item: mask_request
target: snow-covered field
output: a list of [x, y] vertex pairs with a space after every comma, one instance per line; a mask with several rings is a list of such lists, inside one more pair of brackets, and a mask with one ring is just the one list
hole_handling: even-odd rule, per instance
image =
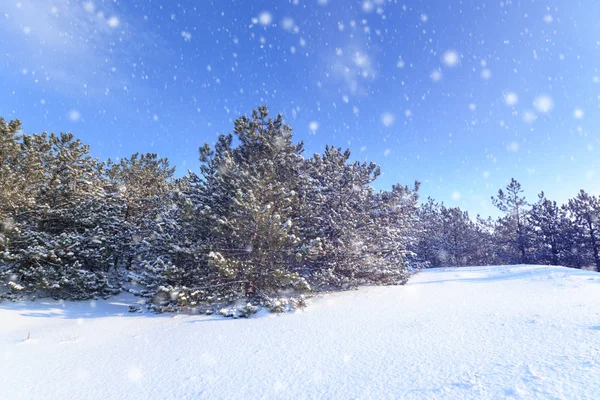
[[129, 314], [127, 305], [136, 299], [125, 296], [107, 301], [68, 303], [43, 300], [19, 304], [0, 302], [0, 398], [120, 399], [125, 398], [180, 399], [314, 398], [490, 399], [505, 398], [534, 399], [600, 399], [600, 274], [558, 267], [514, 266], [427, 270], [418, 274], [404, 287], [370, 287], [351, 292], [332, 294], [313, 300], [305, 311], [282, 315], [261, 314], [247, 320], [175, 315]]

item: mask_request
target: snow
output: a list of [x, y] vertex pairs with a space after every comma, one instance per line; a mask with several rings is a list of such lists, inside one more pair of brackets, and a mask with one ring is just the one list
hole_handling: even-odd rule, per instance
[[395, 121], [395, 115], [389, 112], [386, 112], [381, 115], [381, 122], [385, 127], [389, 127], [393, 125]]
[[120, 25], [120, 21], [119, 20], [116, 16], [111, 16], [107, 21], [108, 26], [112, 28], [115, 28], [119, 26]]
[[517, 104], [519, 99], [517, 94], [513, 92], [509, 92], [504, 95], [504, 97], [505, 103], [509, 106], [513, 106]]
[[460, 58], [459, 54], [455, 51], [453, 50], [449, 50], [444, 53], [443, 57], [443, 61], [446, 66], [451, 67], [457, 66], [459, 62]]
[[394, 398], [413, 399], [436, 398], [470, 399], [595, 398], [600, 391], [598, 376], [600, 368], [600, 275], [594, 272], [543, 266], [449, 268], [427, 270], [415, 275], [405, 287], [366, 287], [356, 291], [326, 295], [314, 300], [305, 311], [281, 315], [261, 313], [252, 318], [235, 320], [216, 317], [127, 313], [129, 304], [137, 299], [124, 295], [108, 300], [75, 303], [46, 300], [21, 303], [0, 303], [0, 386], [3, 399], [24, 398], [146, 398], [162, 399], [207, 398]]
[[542, 94], [535, 98], [533, 105], [540, 113], [546, 113], [550, 112], [553, 108], [554, 106], [553, 101], [551, 97], [545, 94]]
[[69, 111], [69, 118], [70, 120], [75, 122], [80, 120], [81, 116], [80, 112], [77, 110], [74, 109]]

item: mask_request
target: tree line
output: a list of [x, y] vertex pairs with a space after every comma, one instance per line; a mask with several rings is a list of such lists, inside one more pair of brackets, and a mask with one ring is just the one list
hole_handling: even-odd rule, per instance
[[402, 284], [409, 276], [408, 258], [411, 234], [416, 223], [417, 187], [394, 185], [390, 191], [375, 192], [371, 185], [381, 172], [374, 163], [350, 162], [350, 152], [333, 147], [304, 159], [302, 143], [292, 142], [292, 131], [280, 115], [270, 118], [266, 107], [261, 107], [251, 115], [236, 119], [232, 134], [221, 135], [213, 148], [206, 144], [200, 148], [201, 170], [176, 179], [168, 160], [153, 154], [136, 154], [118, 161], [101, 162], [89, 156], [89, 148], [71, 134], [22, 134], [20, 122], [0, 120], [0, 275], [4, 286], [3, 297], [15, 299], [32, 295], [76, 299], [111, 295], [125, 289], [148, 298], [150, 306], [157, 310], [193, 309], [208, 312], [223, 304], [241, 303], [239, 312], [252, 312], [258, 304], [279, 311], [303, 304], [305, 294], [353, 287], [363, 283]]
[[447, 207], [430, 199], [417, 211], [420, 227], [418, 244], [414, 249], [418, 261], [426, 266], [451, 266], [525, 264], [560, 265], [569, 267], [594, 269], [600, 272], [600, 230], [600, 199], [582, 190], [575, 196], [562, 205], [547, 198], [544, 192], [539, 193], [535, 202], [529, 203], [523, 195], [523, 190], [519, 182], [513, 178], [504, 190], [500, 189], [496, 196], [492, 197], [492, 203], [504, 214], [496, 220], [482, 218], [478, 216], [473, 220], [466, 212], [457, 207]]
[[234, 121], [233, 133], [219, 136], [214, 148], [206, 144], [199, 148], [200, 170], [176, 179], [170, 161], [155, 154], [136, 154], [116, 161], [91, 158], [88, 147], [70, 133], [23, 134], [20, 121], [0, 121], [0, 298], [13, 299], [36, 296], [75, 299], [109, 296], [124, 290], [146, 297], [148, 306], [157, 311], [185, 310], [209, 313], [224, 309], [226, 315], [247, 315], [263, 305], [277, 312], [303, 305], [306, 295], [324, 291], [348, 289], [363, 284], [404, 284], [415, 267], [528, 263], [559, 264], [580, 268], [594, 263], [599, 268], [597, 218], [600, 208], [598, 199], [583, 192], [562, 207], [540, 195], [537, 202], [530, 206], [521, 195], [521, 187], [514, 179], [493, 201], [506, 214], [497, 220], [471, 219], [467, 213], [430, 200], [419, 206], [417, 182], [410, 186], [397, 184], [387, 191], [375, 191], [371, 185], [381, 173], [374, 163], [350, 162], [350, 151], [327, 146], [324, 152], [304, 157], [302, 143], [293, 142], [291, 127], [285, 124], [281, 115], [271, 118], [264, 106]]

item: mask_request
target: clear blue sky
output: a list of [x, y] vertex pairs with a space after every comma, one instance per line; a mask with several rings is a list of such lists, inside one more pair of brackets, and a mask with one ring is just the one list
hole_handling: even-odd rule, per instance
[[218, 134], [230, 132], [235, 118], [262, 104], [283, 115], [306, 146], [307, 155], [323, 150], [326, 143], [350, 148], [355, 159], [377, 161], [384, 173], [375, 187], [388, 188], [395, 182], [409, 184], [416, 179], [423, 181], [422, 194], [482, 215], [495, 214], [489, 198], [513, 176], [522, 183], [530, 200], [541, 190], [561, 202], [582, 188], [600, 194], [598, 158], [600, 147], [600, 2], [596, 0], [566, 1], [498, 0], [428, 1], [350, 1], [334, 0], [248, 1], [144, 1], [4, 0], [0, 2], [0, 46], [2, 50], [0, 114], [7, 119], [21, 118], [26, 132], [71, 131], [92, 147], [92, 154], [102, 159], [127, 156], [134, 152], [156, 152], [171, 159], [182, 175], [187, 169], [198, 170], [198, 147], [205, 142], [214, 142]]

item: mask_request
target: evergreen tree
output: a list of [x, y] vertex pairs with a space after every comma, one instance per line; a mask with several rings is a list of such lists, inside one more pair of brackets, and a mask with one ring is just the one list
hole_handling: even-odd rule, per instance
[[486, 265], [492, 262], [495, 252], [492, 248], [491, 241], [493, 230], [490, 225], [485, 226], [485, 222], [478, 218], [478, 222], [473, 222], [470, 218], [468, 212], [464, 211], [457, 207], [448, 208], [441, 204], [436, 203], [433, 199], [428, 199], [427, 203], [421, 206], [418, 213], [420, 230], [418, 233], [419, 237], [415, 250], [418, 260], [425, 265], [434, 267], [480, 265]]
[[503, 259], [510, 263], [525, 263], [529, 260], [527, 252], [529, 245], [530, 228], [528, 224], [528, 204], [525, 199], [521, 194], [523, 191], [520, 184], [513, 178], [510, 183], [506, 186], [506, 192], [500, 189], [496, 197], [492, 197], [492, 201], [495, 206], [506, 214], [504, 217], [499, 219], [496, 234], [500, 245], [504, 250]]
[[587, 252], [590, 256], [590, 260], [595, 266], [600, 273], [600, 242], [599, 231], [600, 201], [597, 196], [590, 195], [582, 189], [575, 198], [569, 200], [567, 208], [570, 214], [573, 223], [573, 227], [578, 237], [582, 238]]
[[[21, 124], [19, 120], [13, 120], [8, 123], [2, 118], [0, 118], [0, 224], [24, 202], [23, 191], [19, 190], [23, 185], [21, 173], [19, 169], [21, 153], [20, 137]], [[0, 247], [2, 242], [0, 240]]]
[[418, 219], [416, 215], [419, 184], [417, 181], [412, 189], [407, 186], [393, 185], [392, 191], [383, 191], [375, 196], [371, 213], [367, 243], [368, 243], [368, 258], [365, 263], [365, 268], [361, 275], [365, 282], [400, 284], [406, 283], [409, 276], [408, 262], [410, 257], [415, 255], [409, 250], [415, 245], [417, 238], [415, 231]]
[[533, 258], [536, 262], [544, 264], [559, 265], [561, 262], [564, 243], [561, 243], [562, 237], [565, 227], [565, 219], [564, 210], [559, 207], [555, 201], [551, 201], [545, 197], [544, 191], [538, 195], [538, 202], [534, 204], [529, 215], [529, 222], [532, 228], [534, 248]]
[[13, 289], [18, 288], [18, 292], [41, 293], [63, 298], [82, 298], [111, 293], [116, 289], [105, 274], [106, 262], [114, 242], [107, 234], [119, 224], [112, 218], [107, 218], [101, 210], [106, 210], [99, 200], [104, 197], [102, 171], [102, 164], [89, 156], [89, 147], [83, 144], [71, 134], [44, 134], [24, 135], [20, 138], [18, 159], [13, 160], [14, 170], [21, 174], [22, 179], [12, 182], [20, 191], [21, 201], [4, 210], [11, 222], [9, 229], [4, 228], [5, 243], [1, 262], [9, 266], [2, 272], [9, 287]]
[[570, 213], [568, 204], [561, 206], [561, 211], [566, 217], [560, 235], [559, 243], [561, 250], [561, 262], [566, 266], [580, 269], [593, 263], [588, 246], [588, 237], [577, 221], [573, 217]]
[[282, 115], [278, 115], [274, 119], [268, 118], [267, 107], [259, 107], [250, 118], [246, 116], [236, 119], [233, 131], [240, 144], [232, 148], [232, 135], [221, 135], [214, 151], [206, 144], [201, 150], [203, 185], [199, 187], [202, 206], [202, 218], [206, 227], [206, 262], [212, 270], [217, 272], [218, 280], [212, 284], [228, 287], [234, 297], [251, 297], [266, 298], [282, 289], [308, 289], [306, 282], [298, 272], [300, 261], [297, 256], [301, 241], [298, 235], [299, 201], [299, 173], [302, 169], [302, 143], [292, 144], [291, 128], [283, 123]]
[[477, 257], [472, 265], [496, 265], [502, 263], [498, 256], [499, 251], [498, 249], [496, 237], [496, 222], [490, 217], [485, 219], [478, 215], [476, 219], [475, 226], [476, 231], [475, 235], [474, 244], [477, 250]]
[[315, 154], [313, 158], [307, 160], [307, 171], [311, 186], [307, 187], [306, 200], [307, 207], [302, 214], [302, 228], [306, 242], [302, 252], [312, 259], [310, 270], [313, 281], [326, 286], [344, 287], [356, 285], [356, 275], [365, 264], [368, 234], [370, 227], [370, 216], [373, 200], [373, 189], [370, 185], [380, 174], [379, 167], [372, 163], [347, 163], [351, 152], [328, 146], [323, 155]]
[[122, 228], [120, 234], [121, 247], [113, 262], [116, 270], [122, 262], [127, 270], [131, 270], [135, 260], [140, 261], [144, 253], [149, 251], [147, 240], [155, 234], [160, 222], [161, 212], [171, 191], [172, 179], [176, 168], [170, 167], [168, 159], [159, 157], [154, 153], [140, 154], [136, 153], [129, 158], [122, 158], [118, 163], [108, 160], [106, 174], [108, 179], [107, 192], [124, 199], [124, 213], [122, 217]]
[[413, 248], [417, 264], [423, 267], [438, 267], [445, 266], [446, 256], [442, 246], [443, 239], [442, 234], [442, 225], [440, 208], [440, 204], [436, 203], [433, 199], [429, 197], [426, 203], [422, 204], [417, 211], [418, 225], [418, 229], [416, 233], [418, 238]]

